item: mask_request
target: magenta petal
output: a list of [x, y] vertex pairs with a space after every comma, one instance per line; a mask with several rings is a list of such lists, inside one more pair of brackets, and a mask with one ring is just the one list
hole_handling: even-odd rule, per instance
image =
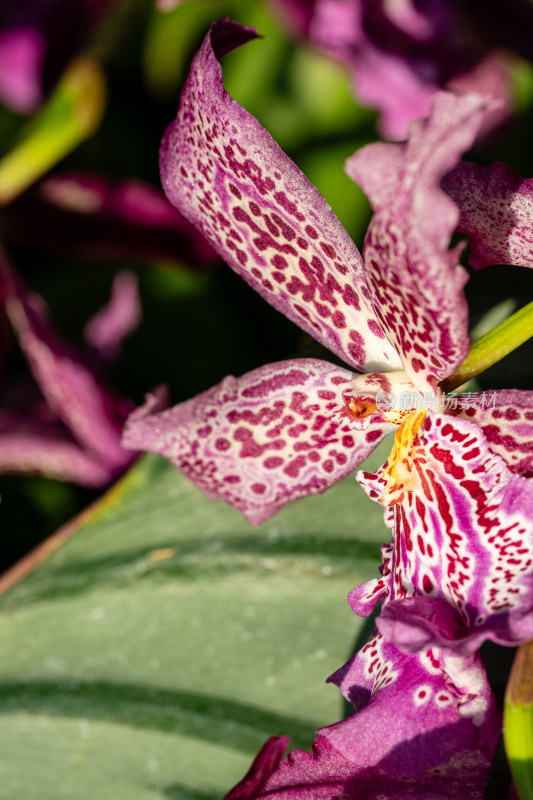
[[479, 426], [485, 437], [491, 451], [502, 457], [511, 472], [529, 478], [533, 477], [533, 391], [511, 390], [503, 390], [464, 394], [450, 398], [451, 407], [448, 413], [474, 422]]
[[[457, 658], [435, 650], [427, 650], [421, 654], [407, 655], [378, 634], [347, 664], [333, 678], [350, 701], [359, 709], [357, 713], [339, 723], [320, 730], [311, 754], [293, 750], [265, 779], [263, 774], [254, 792], [238, 792], [244, 782], [226, 800], [251, 800], [256, 797], [281, 800], [330, 800], [336, 796], [356, 800], [412, 800], [422, 798], [429, 800], [464, 800], [481, 796], [487, 782], [492, 755], [500, 732], [501, 720], [479, 655]], [[263, 753], [271, 750], [277, 761], [281, 739], [268, 742]], [[450, 620], [441, 618], [440, 626], [444, 633], [449, 627]]]
[[418, 653], [430, 647], [451, 651], [453, 657], [460, 657], [475, 653], [486, 639], [509, 645], [515, 644], [507, 635], [508, 616], [505, 612], [490, 620], [488, 625], [481, 625], [471, 630], [467, 627], [450, 605], [436, 598], [416, 596], [386, 603], [376, 622], [378, 629], [388, 641], [392, 641], [403, 653]]
[[0, 31], [0, 102], [21, 113], [31, 113], [36, 109], [41, 100], [41, 73], [45, 51], [45, 44], [43, 36], [40, 31], [31, 27], [19, 27]]
[[468, 162], [460, 162], [443, 180], [442, 185], [461, 210], [457, 230], [468, 235], [471, 240], [469, 261], [474, 268], [478, 269], [494, 264], [509, 264], [533, 267], [533, 179], [521, 178], [508, 166], [498, 161], [487, 167]]
[[169, 259], [197, 264], [210, 264], [218, 262], [219, 258], [203, 237], [169, 202], [162, 192], [149, 184], [134, 180], [115, 181], [95, 174], [81, 173], [68, 173], [49, 177], [20, 197], [3, 212], [3, 229], [7, 239], [37, 248], [81, 257], [128, 258], [138, 260]]
[[111, 297], [108, 303], [95, 314], [85, 326], [84, 335], [87, 342], [104, 360], [114, 359], [120, 352], [123, 340], [136, 329], [140, 322], [142, 313], [138, 289], [138, 279], [134, 273], [125, 270], [118, 273], [113, 282]]
[[277, 768], [279, 763], [285, 752], [290, 740], [288, 736], [279, 736], [277, 737], [271, 737], [263, 746], [259, 752], [246, 776], [226, 795], [225, 800], [250, 800], [258, 795], [267, 780]]
[[254, 31], [227, 20], [215, 23], [195, 59], [183, 92], [177, 119], [168, 129], [161, 147], [160, 162], [163, 186], [171, 202], [200, 229], [216, 250], [238, 274], [275, 307], [351, 365], [366, 371], [386, 371], [400, 366], [399, 360], [376, 320], [359, 253], [346, 232], [323, 198], [256, 120], [224, 91], [222, 73], [217, 57], [256, 36]]
[[[518, 644], [533, 638], [533, 486], [532, 480], [513, 475], [501, 458], [493, 453], [483, 433], [475, 424], [449, 416], [429, 412], [410, 456], [417, 477], [415, 485], [402, 492], [399, 485], [394, 512], [394, 546], [386, 551], [382, 578], [389, 601], [415, 595], [426, 595], [446, 601], [457, 611], [470, 634], [508, 645]], [[372, 498], [379, 499], [383, 492], [384, 478], [381, 470], [375, 474], [362, 476], [361, 482]]]
[[53, 425], [43, 425], [28, 419], [23, 427], [0, 431], [0, 473], [9, 474], [40, 475], [65, 481], [71, 481], [77, 484], [91, 488], [95, 488], [106, 485], [115, 477], [117, 470], [97, 457], [85, 451], [66, 431], [62, 432]]
[[488, 766], [499, 735], [501, 719], [480, 657], [476, 654], [458, 658], [436, 649], [427, 649], [415, 655], [405, 654], [379, 633], [341, 669], [329, 679], [338, 685], [347, 699], [358, 709], [356, 715], [320, 731], [341, 755], [363, 769], [383, 770], [399, 780], [421, 776], [427, 771], [447, 764], [454, 756], [478, 754], [484, 762], [486, 782]]
[[459, 97], [443, 92], [436, 95], [431, 114], [426, 121], [413, 123], [409, 141], [401, 145], [372, 144], [358, 151], [347, 163], [346, 171], [368, 193], [375, 212], [368, 230], [364, 247], [364, 262], [379, 322], [401, 356], [405, 370], [420, 391], [434, 391], [438, 382], [452, 373], [465, 357], [469, 348], [466, 304], [462, 289], [467, 278], [466, 272], [458, 263], [458, 250], [448, 250], [449, 241], [457, 225], [458, 211], [455, 204], [439, 186], [442, 175], [453, 167], [463, 151], [471, 145], [486, 112], [494, 103], [488, 99], [473, 94]]
[[62, 421], [79, 444], [109, 469], [118, 472], [131, 462], [131, 455], [120, 446], [120, 434], [124, 420], [130, 408], [130, 404], [112, 393], [97, 377], [87, 364], [56, 335], [48, 319], [47, 311], [41, 298], [25, 290], [4, 260], [0, 262], [0, 299], [3, 303], [8, 317], [34, 377], [49, 406]]
[[[228, 795], [225, 800], [312, 800], [404, 800], [471, 800], [480, 798], [487, 782], [489, 770], [489, 761], [483, 753], [474, 750], [458, 753], [446, 762], [444, 758], [438, 767], [420, 771], [415, 777], [406, 778], [404, 774], [396, 774], [385, 767], [377, 766], [363, 770], [343, 757], [330, 743], [324, 735], [319, 735], [314, 741], [312, 754], [299, 750], [289, 752], [287, 760], [282, 761], [264, 788], [253, 795]], [[358, 735], [357, 717], [352, 717], [338, 725], [352, 728], [352, 739], [356, 739]], [[416, 750], [416, 742], [411, 746]]]
[[228, 377], [218, 385], [194, 398], [161, 413], [154, 413], [150, 407], [140, 408], [129, 417], [124, 431], [123, 443], [125, 447], [156, 452], [168, 459], [212, 499], [221, 499], [233, 505], [255, 525], [263, 522], [288, 503], [307, 495], [320, 493], [353, 470], [393, 427], [375, 415], [369, 419], [365, 430], [354, 429], [345, 409], [343, 392], [350, 389], [351, 372], [327, 363], [313, 359], [300, 359], [267, 365], [239, 378]]

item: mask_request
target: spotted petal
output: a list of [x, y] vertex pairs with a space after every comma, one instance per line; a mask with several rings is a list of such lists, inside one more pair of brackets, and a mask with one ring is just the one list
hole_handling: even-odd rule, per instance
[[420, 391], [434, 391], [438, 382], [452, 373], [468, 353], [467, 307], [462, 290], [468, 275], [458, 263], [458, 250], [447, 249], [458, 220], [458, 208], [439, 186], [442, 175], [454, 166], [462, 152], [471, 145], [483, 119], [494, 102], [477, 95], [456, 96], [440, 92], [435, 99], [431, 114], [426, 121], [413, 123], [408, 143], [398, 145], [374, 144], [360, 150], [347, 162], [347, 172], [368, 194], [375, 212], [370, 224], [364, 244], [364, 262], [380, 324], [400, 354], [406, 371]]
[[183, 93], [177, 119], [168, 129], [161, 147], [160, 161], [163, 186], [171, 202], [202, 231], [210, 243], [235, 271], [275, 307], [351, 365], [365, 371], [385, 371], [400, 367], [399, 360], [376, 320], [360, 256], [354, 244], [324, 199], [255, 119], [225, 92], [218, 57], [256, 36], [254, 31], [224, 19], [214, 24], [195, 59]]
[[[249, 800], [266, 797], [279, 800], [329, 800], [333, 797], [373, 800], [399, 800], [449, 798], [456, 800], [480, 797], [487, 782], [491, 757], [500, 731], [500, 718], [480, 659], [476, 654], [456, 661], [448, 675], [446, 654], [430, 650], [419, 655], [406, 655], [378, 634], [347, 664], [332, 679], [358, 709], [357, 713], [339, 723], [320, 730], [311, 754], [301, 751], [290, 752], [287, 760], [279, 762], [279, 750], [284, 744], [280, 736], [267, 743], [244, 781], [229, 793], [226, 800]], [[270, 760], [270, 773], [258, 772]], [[258, 769], [256, 782], [252, 781], [256, 764]]]
[[131, 415], [126, 425], [123, 440], [126, 447], [156, 452], [166, 457], [212, 499], [221, 499], [233, 505], [254, 524], [264, 521], [286, 504], [307, 495], [320, 493], [353, 470], [393, 427], [376, 415], [367, 418], [366, 430], [354, 430], [343, 399], [343, 391], [350, 388], [351, 372], [312, 358], [270, 364], [238, 378], [228, 377], [218, 385], [194, 398], [161, 413], [152, 413], [151, 402]]
[[[475, 424], [445, 415], [429, 412], [410, 456], [416, 475], [416, 483], [403, 491], [398, 485], [394, 503], [394, 545], [387, 551], [382, 578], [378, 586], [359, 587], [351, 597], [352, 606], [357, 613], [361, 606], [367, 611], [380, 596], [393, 600], [416, 595], [426, 595], [447, 601], [458, 611], [465, 627], [481, 641], [484, 637], [509, 646], [533, 639], [533, 482], [511, 473], [501, 458], [492, 452], [483, 433]], [[384, 471], [364, 475], [359, 479], [374, 500], [381, 498], [385, 486]]]
[[471, 241], [469, 260], [472, 266], [478, 269], [494, 264], [509, 264], [533, 267], [533, 179], [520, 178], [507, 164], [496, 162], [489, 166], [482, 166], [468, 162], [461, 162], [443, 179], [442, 186], [459, 207], [460, 215], [457, 230], [468, 235]]
[[483, 433], [491, 450], [502, 458], [511, 472], [529, 478], [533, 477], [533, 391], [506, 390], [470, 393], [448, 398], [451, 406], [449, 410], [450, 415], [458, 416], [476, 423]]
[[[399, 776], [412, 777], [447, 761], [455, 754], [472, 749], [479, 751], [490, 757], [499, 733], [500, 718], [480, 656], [476, 654], [456, 658], [439, 649], [426, 649], [414, 655], [401, 652], [396, 645], [377, 633], [349, 662], [328, 679], [339, 687], [348, 701], [357, 709], [356, 715], [340, 724], [320, 731], [341, 754], [362, 768], [381, 766]], [[441, 618], [440, 624], [443, 634], [449, 620]], [[353, 734], [352, 727], [357, 731], [357, 739]]]

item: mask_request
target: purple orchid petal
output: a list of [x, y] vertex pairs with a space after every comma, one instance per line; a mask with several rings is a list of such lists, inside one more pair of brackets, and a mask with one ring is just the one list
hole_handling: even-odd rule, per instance
[[468, 235], [471, 241], [469, 261], [474, 268], [478, 269], [495, 264], [509, 264], [533, 267], [533, 218], [532, 213], [533, 191], [533, 179], [522, 179], [508, 166], [498, 161], [487, 167], [468, 162], [461, 162], [442, 179], [442, 186], [459, 207], [460, 215], [457, 230]]
[[[403, 652], [413, 654], [432, 647], [451, 651], [455, 659], [477, 652], [487, 638], [505, 643], [507, 635], [508, 617], [504, 612], [490, 621], [490, 635], [487, 636], [487, 628], [479, 627], [471, 631], [449, 604], [437, 598], [417, 596], [389, 602], [385, 604], [376, 624], [379, 631], [387, 640], [392, 641]], [[443, 630], [442, 619], [450, 620], [447, 629]]]
[[[254, 765], [245, 780], [228, 795], [226, 800], [251, 800], [255, 798], [277, 798], [285, 800], [329, 800], [333, 797], [375, 800], [386, 797], [392, 800], [451, 798], [463, 800], [480, 796], [487, 782], [491, 760], [501, 727], [501, 716], [497, 708], [481, 660], [477, 654], [459, 658], [433, 649], [414, 655], [405, 654], [378, 633], [358, 654], [331, 678], [358, 709], [356, 714], [334, 725], [321, 729], [313, 745], [313, 755], [299, 750], [289, 753], [288, 760], [279, 762], [280, 738], [266, 744], [263, 753], [272, 752], [271, 774], [262, 772], [254, 787], [252, 780]], [[456, 625], [446, 616], [437, 620], [443, 635]]]
[[248, 800], [258, 796], [266, 781], [277, 768], [279, 763], [285, 752], [290, 740], [288, 736], [280, 736], [276, 737], [271, 737], [263, 746], [254, 760], [248, 773], [238, 785], [226, 795], [225, 800]]
[[299, 37], [305, 37], [309, 34], [309, 30], [313, 20], [315, 9], [318, 4], [318, 0], [269, 0], [269, 4], [290, 29], [295, 34]]
[[203, 265], [218, 263], [219, 258], [203, 237], [168, 201], [162, 192], [148, 184], [136, 180], [114, 181], [102, 176], [83, 173], [70, 173], [50, 176], [19, 198], [5, 210], [3, 220], [4, 233], [7, 239], [53, 252], [66, 253], [84, 258], [90, 257], [148, 259], [170, 259]]
[[[349, 67], [353, 76], [354, 93], [363, 103], [376, 108], [381, 112], [380, 128], [387, 139], [406, 139], [409, 124], [412, 120], [426, 117], [437, 87], [434, 82], [421, 79], [404, 53], [388, 50], [386, 43], [380, 41], [380, 30], [374, 38], [367, 30], [367, 18], [372, 7], [362, 0], [317, 0], [308, 36], [313, 43]], [[407, 2], [401, 8], [419, 24], [425, 22]], [[421, 33], [412, 30], [415, 41]], [[379, 27], [383, 32], [383, 23]]]
[[461, 417], [477, 424], [485, 436], [490, 450], [498, 455], [505, 461], [508, 468], [512, 473], [529, 478], [533, 477], [533, 391], [509, 390], [502, 390], [467, 394], [449, 398], [450, 406], [448, 414]]
[[87, 452], [69, 435], [68, 431], [53, 423], [45, 424], [29, 419], [25, 420], [23, 425], [5, 427], [5, 414], [2, 413], [2, 423], [0, 427], [0, 474], [40, 475], [65, 481], [71, 481], [89, 488], [95, 488], [107, 485], [117, 474], [116, 467]]
[[43, 301], [38, 296], [29, 294], [22, 286], [4, 259], [0, 263], [0, 298], [33, 375], [50, 407], [69, 430], [75, 439], [87, 452], [95, 457], [109, 470], [120, 471], [132, 460], [132, 456], [120, 446], [120, 434], [124, 420], [131, 407], [129, 402], [119, 398], [106, 388], [89, 367], [69, 348], [61, 341], [50, 325]]
[[532, 481], [511, 473], [501, 458], [493, 453], [482, 431], [473, 423], [449, 416], [428, 413], [404, 465], [412, 482], [404, 489], [405, 477], [396, 477], [396, 484], [392, 487], [385, 471], [358, 476], [372, 500], [386, 496], [394, 512], [394, 545], [384, 551], [383, 575], [380, 580], [358, 587], [350, 596], [351, 607], [358, 613], [370, 610], [373, 601], [385, 596], [390, 601], [414, 595], [425, 595], [447, 601], [458, 611], [468, 631], [480, 639], [487, 638], [505, 645], [519, 644], [533, 638], [533, 487]]
[[359, 253], [324, 199], [255, 119], [224, 91], [219, 56], [256, 37], [254, 31], [226, 19], [214, 24], [195, 59], [183, 93], [177, 119], [168, 129], [161, 147], [160, 162], [163, 186], [171, 202], [198, 227], [229, 265], [269, 302], [351, 365], [365, 371], [385, 371], [400, 367], [399, 360], [376, 321]]
[[403, 653], [378, 632], [361, 651], [328, 680], [337, 684], [347, 699], [358, 709], [356, 715], [341, 723], [319, 731], [345, 758], [366, 769], [378, 766], [397, 776], [411, 777], [445, 763], [456, 754], [470, 750], [480, 752], [490, 759], [498, 738], [501, 720], [480, 656], [475, 654], [457, 658], [435, 648], [413, 655]]
[[15, 111], [26, 114], [32, 113], [39, 105], [41, 101], [41, 73], [45, 50], [45, 43], [42, 34], [37, 30], [25, 27], [0, 30], [0, 101]]
[[383, 329], [400, 354], [406, 371], [420, 391], [435, 390], [438, 382], [452, 373], [465, 357], [469, 348], [466, 304], [462, 289], [467, 279], [466, 271], [458, 264], [458, 250], [447, 249], [458, 220], [458, 208], [438, 185], [442, 175], [453, 167], [462, 152], [472, 144], [484, 115], [493, 105], [492, 101], [476, 95], [458, 96], [440, 92], [436, 97], [430, 117], [426, 121], [413, 124], [409, 141], [401, 145], [372, 144], [360, 150], [347, 161], [346, 171], [368, 194], [375, 212], [368, 230], [364, 247], [364, 262], [377, 315]]
[[228, 377], [218, 385], [190, 400], [160, 413], [153, 413], [151, 403], [130, 415], [124, 430], [123, 443], [125, 447], [156, 452], [164, 456], [212, 499], [222, 499], [235, 507], [253, 524], [260, 524], [288, 503], [307, 495], [320, 493], [353, 470], [394, 426], [387, 424], [378, 415], [368, 416], [365, 430], [354, 429], [343, 398], [344, 390], [350, 390], [351, 373], [326, 362], [313, 359], [298, 359], [264, 366], [237, 379]]
[[138, 280], [135, 274], [128, 271], [121, 271], [116, 276], [113, 282], [111, 297], [108, 303], [95, 314], [86, 325], [84, 331], [84, 336], [88, 344], [105, 360], [111, 360], [117, 357], [120, 352], [123, 340], [138, 327], [142, 315], [142, 311], [138, 291]]
[[[340, 754], [322, 734], [314, 740], [312, 754], [299, 750], [289, 752], [287, 760], [282, 761], [265, 786], [254, 794], [241, 790], [240, 783], [224, 800], [302, 800], [379, 800], [445, 800], [468, 800], [480, 797], [487, 783], [489, 768], [487, 757], [477, 751], [467, 751], [453, 756], [448, 762], [422, 772], [414, 778], [391, 774], [390, 770], [378, 768], [359, 769]], [[354, 737], [358, 727], [353, 723]]]

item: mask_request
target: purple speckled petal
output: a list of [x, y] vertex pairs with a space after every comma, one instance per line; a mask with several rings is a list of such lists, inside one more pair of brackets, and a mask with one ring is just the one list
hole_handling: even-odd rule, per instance
[[120, 352], [123, 340], [136, 329], [141, 320], [142, 312], [138, 290], [138, 279], [134, 273], [125, 270], [118, 273], [113, 282], [111, 296], [109, 302], [96, 313], [87, 323], [84, 330], [84, 336], [87, 343], [105, 360], [115, 359]]
[[[354, 762], [361, 768], [383, 768], [394, 775], [413, 778], [428, 769], [444, 764], [455, 755], [469, 750], [477, 752], [490, 759], [499, 734], [501, 719], [480, 657], [477, 653], [460, 656], [435, 648], [427, 648], [415, 654], [406, 654], [377, 632], [372, 639], [345, 665], [330, 678], [357, 709], [355, 716], [319, 732], [346, 758]], [[442, 616], [435, 622], [442, 636], [453, 635], [454, 631], [449, 629], [450, 619]]]
[[221, 499], [233, 505], [255, 525], [266, 520], [286, 504], [307, 495], [320, 493], [353, 470], [394, 427], [375, 415], [367, 418], [365, 430], [355, 429], [342, 396], [350, 389], [351, 372], [325, 362], [313, 359], [299, 359], [267, 365], [237, 379], [230, 376], [213, 388], [171, 409], [154, 414], [150, 405], [137, 410], [128, 418], [123, 437], [125, 447], [156, 452], [166, 457], [212, 499]]
[[163, 186], [171, 202], [202, 231], [212, 245], [235, 271], [274, 306], [351, 365], [364, 371], [386, 371], [400, 367], [399, 359], [376, 320], [360, 256], [348, 235], [323, 198], [256, 120], [224, 91], [219, 56], [256, 37], [254, 31], [225, 19], [214, 24], [195, 59], [183, 93], [177, 119], [168, 129], [161, 147], [160, 161]]
[[533, 391], [517, 390], [495, 390], [485, 392], [464, 394], [447, 398], [451, 405], [448, 413], [474, 422], [478, 425], [485, 436], [490, 450], [503, 458], [511, 472], [529, 478], [533, 477]]
[[394, 546], [384, 550], [383, 576], [377, 583], [358, 587], [349, 597], [355, 613], [368, 612], [373, 601], [385, 596], [389, 601], [416, 595], [425, 595], [447, 601], [458, 611], [465, 627], [480, 640], [486, 638], [508, 645], [518, 644], [533, 638], [533, 481], [511, 473], [503, 460], [492, 452], [489, 443], [478, 426], [466, 420], [428, 412], [412, 448], [402, 466], [406, 467], [411, 482], [405, 486], [405, 478], [396, 476], [396, 484], [391, 486], [383, 469], [373, 474], [361, 474], [360, 481], [372, 499], [379, 500], [385, 492], [394, 512]]
[[469, 261], [474, 268], [478, 269], [494, 264], [509, 264], [533, 267], [533, 179], [520, 178], [507, 164], [496, 162], [489, 166], [482, 166], [469, 162], [461, 162], [443, 178], [442, 186], [459, 207], [460, 215], [457, 230], [468, 235], [471, 240]]
[[[255, 793], [250, 793], [239, 784], [224, 800], [352, 800], [436, 800], [479, 800], [487, 783], [489, 771], [489, 763], [487, 757], [479, 751], [469, 750], [455, 755], [447, 762], [420, 772], [416, 776], [408, 778], [402, 774], [395, 774], [386, 768], [376, 767], [361, 769], [343, 757], [330, 743], [323, 734], [314, 740], [312, 754], [299, 750], [289, 752], [287, 760], [282, 761], [265, 786]], [[356, 717], [338, 724], [346, 728], [350, 727], [353, 738], [357, 737]]]
[[[364, 648], [331, 678], [357, 708], [357, 713], [339, 723], [320, 730], [311, 754], [301, 751], [289, 753], [288, 759], [278, 763], [281, 739], [271, 740], [261, 752], [273, 754], [271, 772], [252, 785], [253, 766], [246, 779], [229, 794], [226, 800], [251, 800], [255, 798], [274, 798], [278, 800], [330, 800], [335, 797], [357, 800], [411, 800], [416, 797], [431, 800], [479, 798], [487, 782], [492, 755], [500, 732], [501, 720], [481, 660], [477, 654], [457, 658], [446, 652], [432, 649], [413, 655], [405, 654], [378, 633]], [[445, 615], [436, 623], [442, 635], [453, 635], [455, 622]]]
[[409, 141], [401, 145], [372, 144], [358, 151], [347, 163], [347, 172], [368, 193], [375, 212], [368, 230], [364, 247], [364, 262], [378, 318], [389, 339], [396, 346], [407, 372], [420, 391], [435, 390], [438, 382], [452, 373], [468, 353], [467, 308], [462, 289], [467, 278], [466, 272], [458, 263], [458, 250], [448, 250], [450, 238], [456, 227], [458, 216], [457, 206], [438, 185], [442, 175], [454, 166], [462, 152], [471, 145], [484, 115], [494, 102], [473, 94], [460, 97], [440, 92], [436, 97], [430, 117], [426, 121], [413, 124]]
[[27, 292], [3, 258], [0, 262], [0, 298], [33, 375], [50, 407], [69, 430], [77, 442], [90, 454], [96, 457], [109, 469], [118, 472], [131, 462], [132, 456], [120, 446], [120, 434], [124, 420], [131, 407], [130, 403], [113, 394], [96, 376], [92, 370], [68, 347], [59, 338], [52, 328], [42, 298]]
[[68, 173], [50, 176], [21, 196], [3, 212], [3, 232], [7, 240], [44, 250], [89, 258], [97, 257], [142, 260], [169, 259], [203, 265], [219, 263], [220, 259], [200, 233], [170, 203], [159, 189], [137, 180], [111, 180], [106, 177], [87, 173]]

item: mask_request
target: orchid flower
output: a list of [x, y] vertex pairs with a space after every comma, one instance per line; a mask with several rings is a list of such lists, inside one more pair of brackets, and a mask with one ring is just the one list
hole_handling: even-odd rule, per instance
[[127, 273], [118, 273], [110, 302], [89, 324], [87, 337], [92, 346], [93, 358], [79, 354], [65, 344], [53, 330], [42, 298], [27, 291], [2, 254], [0, 262], [0, 332], [3, 346], [8, 343], [8, 330], [4, 322], [9, 322], [35, 381], [10, 381], [3, 388], [0, 411], [0, 473], [37, 474], [75, 482], [88, 487], [98, 487], [108, 483], [131, 463], [132, 455], [120, 446], [120, 431], [124, 420], [131, 407], [129, 402], [111, 391], [99, 377], [97, 367], [91, 363], [99, 355], [114, 355], [121, 341], [138, 323], [140, 311], [134, 277]]
[[[397, 446], [402, 453], [424, 429], [434, 412], [377, 408], [377, 391], [434, 396], [436, 409], [443, 403], [438, 383], [453, 373], [468, 351], [467, 311], [462, 289], [467, 275], [457, 263], [458, 251], [445, 249], [458, 220], [457, 205], [439, 188], [440, 177], [454, 167], [461, 152], [470, 145], [491, 101], [475, 96], [438, 95], [431, 118], [415, 125], [407, 145], [369, 145], [352, 158], [347, 169], [362, 183], [376, 208], [361, 256], [323, 198], [254, 118], [225, 93], [217, 56], [255, 36], [254, 32], [226, 20], [215, 24], [195, 60], [184, 91], [178, 118], [167, 131], [160, 154], [163, 185], [171, 202], [198, 227], [226, 262], [265, 298], [352, 367], [371, 374], [355, 377], [352, 371], [315, 359], [295, 359], [265, 366], [237, 379], [231, 378], [191, 400], [161, 413], [153, 413], [156, 396], [129, 418], [124, 435], [125, 446], [162, 453], [211, 497], [229, 502], [257, 525], [290, 501], [322, 491], [352, 471], [398, 423]], [[532, 474], [533, 466], [528, 440], [531, 435], [531, 392], [495, 393], [494, 409], [485, 411], [482, 397], [470, 396], [468, 408], [459, 408], [460, 419], [445, 415], [446, 424], [476, 430], [476, 420], [490, 431], [491, 450], [501, 456], [502, 473]], [[446, 445], [454, 461], [453, 434]]]

